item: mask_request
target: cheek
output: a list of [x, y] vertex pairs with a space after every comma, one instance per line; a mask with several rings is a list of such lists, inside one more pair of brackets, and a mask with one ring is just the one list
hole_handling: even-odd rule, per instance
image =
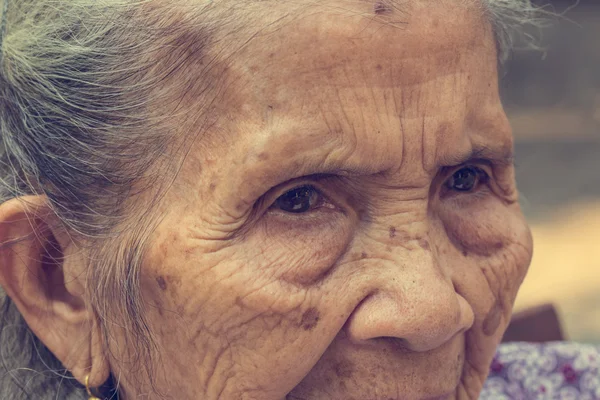
[[325, 221], [314, 221], [304, 222], [291, 220], [283, 221], [272, 218], [265, 218], [251, 236], [247, 238], [245, 245], [263, 264], [260, 269], [266, 269], [279, 280], [296, 286], [308, 288], [316, 285], [326, 279], [339, 258], [343, 255], [351, 239], [355, 225], [353, 219], [341, 213], [329, 216]]
[[456, 271], [457, 289], [473, 307], [476, 315], [476, 324], [486, 336], [492, 336], [502, 332], [509, 320], [513, 305], [518, 289], [524, 278], [532, 257], [532, 238], [528, 227], [523, 218], [517, 205], [507, 206], [498, 199], [493, 199], [471, 208], [468, 213], [461, 213], [451, 210], [443, 214], [443, 221], [446, 232], [453, 246], [449, 252], [454, 253], [452, 271]]
[[[208, 360], [223, 352], [223, 343], [227, 343], [228, 354], [241, 355], [245, 358], [222, 364], [242, 377], [247, 373], [252, 375], [252, 383], [266, 387], [276, 382], [287, 391], [294, 387], [316, 362], [345, 321], [331, 296], [320, 283], [328, 278], [328, 273], [346, 248], [352, 231], [351, 222], [341, 219], [320, 225], [318, 231], [306, 226], [294, 224], [278, 224], [268, 220], [243, 237], [230, 241], [215, 252], [198, 242], [182, 236], [173, 241], [171, 233], [159, 235], [146, 259], [142, 279], [151, 328], [157, 334], [160, 348], [171, 369], [183, 376], [196, 373], [185, 369], [186, 361], [202, 359]], [[181, 354], [181, 349], [185, 349], [185, 357], [172, 358], [168, 354]], [[232, 371], [216, 371], [215, 375]]]
[[451, 241], [466, 255], [472, 254], [485, 257], [490, 256], [500, 251], [508, 245], [515, 243], [522, 243], [526, 245], [528, 241], [528, 229], [517, 206], [508, 206], [497, 198], [489, 198], [467, 208], [467, 212], [461, 209], [451, 208], [443, 210], [441, 217], [447, 234]]

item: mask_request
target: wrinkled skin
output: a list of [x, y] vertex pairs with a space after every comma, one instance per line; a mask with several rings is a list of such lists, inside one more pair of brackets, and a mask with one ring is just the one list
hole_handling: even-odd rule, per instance
[[[512, 134], [500, 102], [497, 87], [497, 56], [491, 27], [475, 7], [438, 5], [428, 1], [411, 4], [403, 29], [365, 16], [317, 13], [285, 25], [267, 38], [250, 42], [230, 65], [218, 121], [192, 148], [165, 199], [164, 216], [153, 235], [142, 273], [143, 295], [148, 305], [148, 318], [161, 352], [156, 377], [157, 388], [175, 399], [362, 399], [477, 398], [492, 356], [509, 319], [514, 298], [530, 262], [532, 242], [519, 208], [511, 158]], [[276, 198], [303, 184], [315, 186], [314, 205], [307, 212], [293, 214], [280, 208]], [[469, 191], [458, 191], [451, 184], [452, 174], [468, 165], [478, 167], [480, 181]], [[114, 359], [113, 371], [120, 376], [127, 399], [143, 394]], [[372, 4], [359, 5], [357, 11], [372, 11]]]

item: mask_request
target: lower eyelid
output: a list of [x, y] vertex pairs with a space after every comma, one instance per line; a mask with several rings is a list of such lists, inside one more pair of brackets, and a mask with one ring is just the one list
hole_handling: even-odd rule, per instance
[[310, 212], [302, 214], [293, 214], [275, 210], [268, 211], [263, 217], [263, 222], [266, 226], [270, 226], [275, 229], [281, 229], [287, 231], [297, 230], [306, 231], [313, 229], [321, 230], [329, 226], [334, 226], [338, 225], [340, 221], [340, 217], [344, 217], [343, 213], [336, 209], [321, 208]]
[[491, 195], [493, 194], [493, 191], [488, 185], [484, 184], [483, 187], [477, 189], [472, 192], [465, 193], [451, 192], [441, 197], [441, 201], [442, 200], [451, 207], [464, 208], [479, 202], [483, 201]]

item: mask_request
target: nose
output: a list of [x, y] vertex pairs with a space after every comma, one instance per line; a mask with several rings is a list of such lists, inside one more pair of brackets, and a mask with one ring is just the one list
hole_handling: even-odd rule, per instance
[[445, 277], [431, 251], [420, 250], [407, 250], [403, 256], [394, 257], [396, 262], [387, 261], [382, 274], [378, 274], [373, 290], [352, 313], [346, 326], [346, 333], [351, 340], [361, 342], [379, 338], [394, 338], [401, 339], [404, 346], [413, 351], [423, 352], [437, 348], [460, 332], [470, 328], [474, 320], [473, 310], [464, 297], [458, 294], [449, 278]]

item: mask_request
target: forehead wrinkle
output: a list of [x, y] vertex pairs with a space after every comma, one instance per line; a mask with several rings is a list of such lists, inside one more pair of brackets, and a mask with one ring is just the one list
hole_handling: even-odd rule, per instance
[[[498, 166], [510, 166], [514, 164], [514, 152], [512, 135], [504, 113], [491, 112], [490, 107], [482, 107], [477, 109], [479, 122], [473, 125], [473, 115], [469, 112], [463, 116], [463, 121], [457, 124], [442, 122], [438, 128], [438, 137], [434, 144], [437, 151], [432, 171], [442, 167], [461, 165], [469, 161], [478, 160], [487, 160]], [[501, 105], [496, 105], [501, 111]]]
[[[288, 63], [288, 70], [298, 79], [299, 75], [308, 75], [306, 79], [322, 77], [323, 74], [345, 66], [349, 63], [367, 59], [382, 59], [384, 55], [388, 58], [393, 56], [395, 64], [411, 56], [407, 53], [417, 45], [422, 52], [429, 51], [432, 55], [446, 52], [449, 56], [440, 61], [446, 63], [448, 58], [463, 48], [470, 50], [471, 42], [481, 35], [478, 28], [476, 33], [469, 29], [465, 32], [464, 26], [444, 16], [434, 7], [430, 14], [413, 16], [415, 28], [402, 33], [396, 28], [388, 29], [385, 23], [371, 24], [372, 18], [364, 18], [360, 13], [354, 12], [349, 15], [359, 16], [355, 18], [341, 16], [330, 13], [318, 13], [311, 18], [297, 19], [294, 24], [286, 27], [287, 33], [280, 32], [284, 42], [292, 40], [300, 44], [299, 48], [304, 49], [303, 45], [310, 44], [305, 48], [317, 56], [320, 52], [321, 58], [313, 57], [312, 63], [306, 63], [304, 57], [295, 54], [289, 56], [299, 61]], [[270, 39], [272, 43], [269, 47], [257, 49], [268, 53], [277, 50], [277, 45], [281, 38], [274, 34]], [[405, 70], [400, 76], [405, 77], [402, 82], [415, 81], [406, 75], [420, 76], [424, 73], [423, 68], [410, 72]], [[339, 45], [336, 40], [346, 41], [348, 51], [341, 52], [333, 47]], [[478, 19], [461, 13], [462, 19], [468, 18], [474, 25], [482, 22]], [[255, 62], [256, 53], [252, 52], [247, 55]], [[405, 37], [407, 42], [396, 40], [400, 37]], [[335, 53], [335, 57], [324, 57]], [[364, 27], [364, 21], [370, 22]], [[370, 25], [374, 29], [366, 29]], [[359, 54], [353, 49], [360, 50]]]
[[[399, 46], [398, 41], [390, 40], [390, 36], [383, 33], [373, 45], [365, 41], [356, 42], [360, 50], [364, 50], [366, 54], [359, 53], [350, 49], [342, 54], [344, 63], [339, 64], [339, 49], [335, 58], [327, 56], [336, 53], [330, 42], [322, 41], [329, 36], [319, 36], [317, 29], [317, 36], [308, 35], [306, 29], [315, 28], [317, 25], [300, 26], [301, 29], [291, 31], [295, 36], [291, 40], [306, 44], [306, 48], [299, 47], [313, 53], [302, 54], [297, 56], [289, 52], [289, 46], [280, 49], [276, 42], [271, 48], [255, 48], [245, 55], [250, 55], [250, 62], [256, 63], [257, 71], [243, 90], [244, 96], [238, 94], [240, 100], [244, 97], [244, 105], [248, 105], [248, 97], [257, 100], [255, 105], [272, 104], [275, 109], [290, 109], [298, 97], [292, 97], [287, 95], [296, 91], [305, 95], [299, 97], [304, 101], [310, 98], [314, 99], [318, 96], [322, 96], [323, 88], [325, 84], [336, 93], [329, 92], [329, 96], [338, 97], [339, 103], [339, 90], [346, 88], [347, 81], [353, 84], [347, 89], [355, 89], [357, 81], [369, 90], [382, 87], [381, 74], [374, 73], [370, 80], [365, 79], [365, 65], [359, 63], [361, 71], [355, 71], [337, 70], [345, 79], [335, 79], [336, 75], [330, 76], [326, 72], [332, 72], [334, 66], [343, 68], [349, 64], [345, 61], [356, 64], [358, 60], [364, 60], [365, 56], [370, 60], [368, 65], [376, 69], [378, 63], [391, 62], [397, 68], [388, 68], [389, 73], [384, 74], [387, 80], [391, 76], [398, 76], [399, 81], [390, 86], [388, 82], [384, 82], [386, 88], [393, 90], [403, 89], [401, 99], [404, 104], [404, 94], [408, 86], [418, 84], [422, 86], [426, 83], [434, 85], [433, 79], [456, 73], [458, 71], [450, 71], [449, 59], [441, 57], [439, 61], [445, 64], [445, 68], [432, 70], [429, 77], [422, 67], [406, 63], [426, 51], [432, 54], [428, 57], [435, 61], [437, 56], [456, 53], [458, 45], [466, 51], [470, 48], [461, 40], [466, 37], [472, 39], [480, 29], [470, 30], [466, 36], [452, 29], [455, 25], [461, 27], [452, 20], [448, 22], [451, 26], [441, 30], [449, 33], [442, 44], [435, 42], [431, 36], [436, 36], [434, 32], [429, 32], [425, 37], [423, 32], [413, 32], [407, 36], [409, 49], [405, 49], [404, 40]], [[346, 29], [346, 24], [338, 25], [323, 18], [318, 26], [320, 30], [333, 32], [334, 37], [344, 37], [352, 31]], [[277, 65], [270, 64], [282, 61], [286, 61], [286, 65], [294, 66], [293, 69], [273, 68]], [[395, 109], [406, 109], [406, 105], [396, 103], [396, 95], [386, 101], [393, 102]], [[372, 170], [372, 166], [358, 166], [343, 169], [359, 171]], [[393, 50], [397, 51], [392, 60], [382, 56]], [[277, 56], [278, 48], [286, 58], [270, 58], [273, 53]], [[301, 73], [303, 67], [307, 68], [306, 72], [314, 74], [308, 78]], [[330, 156], [328, 160], [320, 161], [325, 166], [334, 160]], [[410, 49], [414, 50], [415, 45], [419, 47], [418, 53], [409, 53]], [[299, 153], [296, 147], [289, 150], [295, 155]], [[326, 169], [339, 170], [343, 168], [334, 166]], [[401, 153], [406, 155], [405, 146], [401, 146]], [[384, 46], [380, 49], [373, 49], [375, 44]], [[264, 65], [265, 60], [276, 60]], [[398, 65], [401, 60], [407, 60], [403, 65]], [[403, 125], [403, 118], [399, 118], [399, 124]], [[436, 10], [435, 15], [440, 15], [440, 10]], [[321, 47], [315, 46], [315, 40]], [[260, 79], [263, 73], [266, 79]], [[404, 132], [404, 127], [400, 126], [400, 130]], [[402, 141], [406, 141], [403, 133]], [[380, 120], [387, 119], [377, 116]], [[363, 55], [358, 59], [356, 55]], [[310, 63], [306, 61], [308, 55]], [[388, 117], [393, 118], [388, 112]], [[306, 130], [299, 133], [305, 134]], [[256, 133], [249, 132], [252, 136]], [[306, 93], [312, 93], [308, 97]], [[427, 15], [422, 18], [428, 19]], [[261, 54], [262, 49], [266, 52]], [[333, 132], [330, 127], [329, 133]], [[441, 33], [438, 28], [437, 33]], [[378, 56], [375, 60], [373, 56]], [[421, 47], [427, 44], [425, 48]], [[313, 93], [315, 97], [311, 97]]]
[[[374, 158], [357, 155], [361, 148], [355, 141], [344, 140], [343, 138], [353, 134], [341, 129], [331, 127], [307, 129], [312, 132], [323, 132], [307, 134], [305, 128], [294, 127], [279, 135], [275, 132], [266, 133], [267, 137], [259, 143], [252, 143], [251, 148], [244, 148], [247, 156], [242, 166], [229, 163], [230, 167], [226, 173], [233, 184], [228, 186], [227, 195], [241, 197], [250, 200], [259, 196], [265, 191], [284, 182], [304, 176], [326, 174], [345, 176], [362, 176], [375, 174], [388, 169], [387, 160], [379, 160]], [[261, 159], [265, 154], [269, 154], [267, 159]], [[273, 136], [278, 139], [272, 141]]]

